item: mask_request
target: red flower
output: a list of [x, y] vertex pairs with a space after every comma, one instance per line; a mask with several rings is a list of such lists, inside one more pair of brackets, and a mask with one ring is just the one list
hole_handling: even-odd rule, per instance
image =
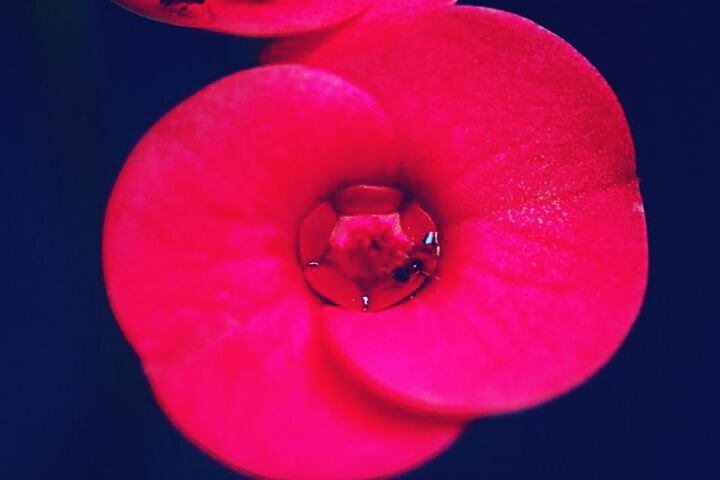
[[647, 273], [647, 247], [632, 144], [624, 116], [614, 94], [594, 68], [564, 41], [526, 20], [495, 10], [446, 6], [408, 8], [378, 7], [339, 30], [277, 42], [266, 56], [310, 65], [262, 67], [217, 81], [174, 109], [147, 133], [129, 157], [109, 202], [104, 237], [104, 260], [108, 292], [121, 327], [140, 356], [160, 404], [183, 432], [214, 456], [240, 470], [263, 476], [287, 478], [362, 478], [401, 472], [441, 451], [461, 430], [461, 418], [527, 407], [549, 399], [581, 383], [609, 359], [630, 328], [641, 302]]

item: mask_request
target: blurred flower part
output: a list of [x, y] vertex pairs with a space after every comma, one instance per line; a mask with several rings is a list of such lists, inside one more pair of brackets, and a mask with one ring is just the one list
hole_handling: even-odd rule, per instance
[[373, 5], [390, 5], [407, 8], [437, 4], [452, 4], [456, 0], [112, 0], [127, 9], [147, 18], [179, 26], [202, 29], [236, 35], [255, 37], [271, 37], [310, 32], [330, 28], [349, 20]]
[[180, 26], [197, 28], [238, 35], [264, 37], [310, 31], [334, 25], [346, 20], [359, 13], [368, 6], [369, 0], [113, 0], [120, 5], [134, 12], [151, 19]]

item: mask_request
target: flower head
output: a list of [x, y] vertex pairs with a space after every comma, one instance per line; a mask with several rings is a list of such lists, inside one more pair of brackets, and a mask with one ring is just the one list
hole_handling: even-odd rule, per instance
[[552, 398], [581, 383], [609, 359], [631, 327], [642, 300], [647, 275], [647, 244], [632, 142], [626, 120], [614, 94], [596, 70], [565, 41], [523, 18], [489, 9], [431, 5], [431, 0], [407, 11], [394, 4], [376, 7], [340, 30], [278, 41], [265, 58], [306, 64], [269, 66], [239, 73], [212, 84], [171, 111], [146, 134], [131, 155], [117, 183], [108, 208], [104, 240], [104, 261], [108, 290], [118, 321], [140, 356], [160, 403], [180, 429], [207, 451], [240, 470], [280, 478], [364, 478], [401, 472], [443, 450], [458, 434], [465, 418], [529, 407]]

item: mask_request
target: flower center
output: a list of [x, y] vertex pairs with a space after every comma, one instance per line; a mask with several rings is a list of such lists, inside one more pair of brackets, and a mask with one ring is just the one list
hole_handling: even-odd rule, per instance
[[326, 301], [347, 309], [376, 311], [387, 308], [413, 296], [430, 279], [437, 265], [440, 252], [437, 229], [430, 215], [414, 200], [399, 190], [391, 187], [367, 185], [355, 185], [336, 193], [313, 209], [304, 220], [299, 230], [299, 255], [306, 280], [312, 289]]

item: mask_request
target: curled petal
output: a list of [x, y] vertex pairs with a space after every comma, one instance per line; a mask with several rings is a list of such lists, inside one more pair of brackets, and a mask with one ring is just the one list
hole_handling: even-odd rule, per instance
[[394, 177], [397, 169], [392, 131], [384, 115], [364, 92], [332, 75], [299, 66], [261, 68], [236, 74], [210, 85], [166, 115], [142, 139], [129, 158], [114, 189], [107, 212], [104, 236], [104, 263], [107, 288], [117, 320], [143, 362], [157, 398], [173, 422], [200, 447], [238, 470], [275, 478], [362, 478], [386, 475], [408, 469], [444, 449], [458, 433], [462, 425], [397, 411], [338, 373], [318, 337], [317, 316], [321, 303], [307, 288], [299, 265], [296, 239], [301, 220], [322, 195], [348, 180]]

